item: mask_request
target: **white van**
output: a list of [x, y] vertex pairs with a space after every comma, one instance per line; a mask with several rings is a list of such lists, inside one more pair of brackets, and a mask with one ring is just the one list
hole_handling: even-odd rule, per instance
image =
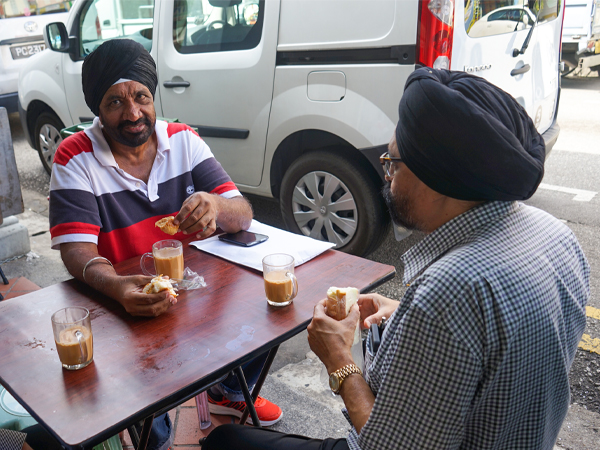
[[197, 128], [242, 192], [278, 198], [286, 225], [291, 230], [336, 243], [337, 248], [362, 256], [376, 249], [385, 236], [390, 219], [380, 193], [384, 178], [379, 159], [393, 133], [398, 119], [397, 109], [406, 79], [419, 65], [458, 70], [481, 75], [510, 93], [527, 109], [550, 149], [559, 134], [555, 116], [558, 104], [562, 1], [544, 1], [541, 11], [537, 0], [515, 6], [532, 12], [484, 36], [470, 36], [479, 19], [488, 21], [495, 9], [516, 5], [514, 1], [499, 0], [419, 0], [80, 0], [73, 7], [67, 26], [52, 25], [48, 40], [53, 50], [34, 56], [20, 74], [19, 93], [21, 121], [32, 146], [36, 148], [49, 171], [61, 128], [90, 120], [93, 116], [85, 104], [81, 86], [81, 68], [84, 57], [106, 39], [121, 36], [142, 41], [157, 63], [159, 80], [155, 103], [158, 116], [177, 119]]
[[35, 1], [21, 0], [0, 0], [0, 107], [5, 107], [9, 113], [17, 111], [18, 98], [17, 93], [17, 86], [19, 69], [23, 66], [24, 61], [32, 55], [45, 49], [45, 44], [43, 36], [43, 30], [47, 24], [51, 22], [62, 21], [66, 22], [72, 2], [59, 0], [39, 0]]
[[589, 68], [596, 71], [600, 74], [600, 0], [566, 0], [564, 17], [562, 43], [562, 52], [561, 57], [566, 67], [563, 71], [563, 76], [571, 72], [579, 67], [584, 68]]

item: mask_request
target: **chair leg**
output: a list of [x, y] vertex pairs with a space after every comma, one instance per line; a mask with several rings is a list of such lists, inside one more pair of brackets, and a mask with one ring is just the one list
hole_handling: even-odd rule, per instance
[[9, 282], [7, 278], [2, 270], [2, 269], [0, 265], [0, 275], [3, 281], [4, 286], [9, 284]]

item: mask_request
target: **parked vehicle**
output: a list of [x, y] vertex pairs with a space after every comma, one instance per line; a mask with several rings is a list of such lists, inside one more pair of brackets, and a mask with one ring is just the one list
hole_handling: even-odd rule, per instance
[[16, 112], [18, 103], [17, 88], [19, 70], [27, 58], [45, 49], [45, 45], [42, 32], [46, 25], [51, 22], [62, 21], [66, 22], [72, 2], [59, 0], [39, 0], [35, 1], [19, 0], [1, 0], [0, 5], [0, 107], [5, 107], [8, 113]]
[[528, 8], [520, 7], [510, 6], [508, 7], [503, 7], [493, 10], [475, 22], [469, 30], [469, 36], [474, 37], [481, 37], [506, 33], [510, 33], [531, 27], [537, 21], [535, 16]]
[[58, 24], [49, 27], [48, 42], [53, 50], [34, 56], [20, 74], [19, 93], [21, 120], [31, 145], [37, 149], [48, 172], [61, 128], [92, 119], [81, 89], [81, 60], [106, 38], [129, 37], [144, 43], [158, 64], [159, 84], [155, 99], [157, 113], [195, 126], [242, 192], [279, 199], [282, 214], [288, 229], [335, 243], [338, 249], [364, 256], [379, 246], [389, 226], [389, 216], [380, 194], [384, 176], [378, 158], [384, 152], [398, 120], [397, 108], [406, 78], [419, 66], [463, 70], [486, 78], [512, 94], [525, 107], [546, 139], [548, 152], [559, 134], [555, 116], [558, 104], [562, 1], [551, 5], [527, 4], [536, 21], [481, 37], [470, 36], [473, 23], [499, 7], [514, 6], [512, 1], [464, 0], [334, 0], [323, 1], [287, 0], [79, 0], [74, 6], [66, 26]]
[[600, 0], [566, 0], [564, 18], [561, 59], [564, 64], [563, 75], [567, 75], [578, 67], [583, 68], [588, 68], [597, 71], [600, 76]]

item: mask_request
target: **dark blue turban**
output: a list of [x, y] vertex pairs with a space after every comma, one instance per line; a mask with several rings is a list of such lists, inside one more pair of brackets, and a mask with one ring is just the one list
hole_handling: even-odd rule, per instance
[[105, 93], [115, 82], [122, 78], [142, 83], [148, 88], [154, 98], [158, 81], [155, 62], [144, 46], [137, 42], [129, 39], [113, 39], [105, 42], [86, 57], [82, 67], [82, 85], [86, 103], [93, 113], [98, 117], [100, 104]]
[[545, 144], [525, 110], [507, 93], [482, 78], [462, 72], [421, 68], [409, 75], [399, 107], [399, 120], [396, 130], [396, 138], [401, 159], [420, 180], [433, 190], [449, 197], [462, 200], [522, 200], [531, 198], [544, 176]]

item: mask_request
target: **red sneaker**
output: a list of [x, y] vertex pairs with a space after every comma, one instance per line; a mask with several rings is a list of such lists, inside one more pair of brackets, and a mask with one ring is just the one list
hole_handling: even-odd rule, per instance
[[[274, 424], [282, 418], [282, 410], [275, 404], [260, 396], [259, 395], [254, 404], [261, 426], [269, 426]], [[242, 401], [238, 402], [232, 402], [223, 397], [221, 400], [214, 400], [209, 393], [208, 397], [209, 409], [210, 413], [221, 415], [231, 415], [240, 418], [241, 417], [246, 406], [246, 403]], [[252, 423], [252, 419], [249, 415], [246, 423]]]

